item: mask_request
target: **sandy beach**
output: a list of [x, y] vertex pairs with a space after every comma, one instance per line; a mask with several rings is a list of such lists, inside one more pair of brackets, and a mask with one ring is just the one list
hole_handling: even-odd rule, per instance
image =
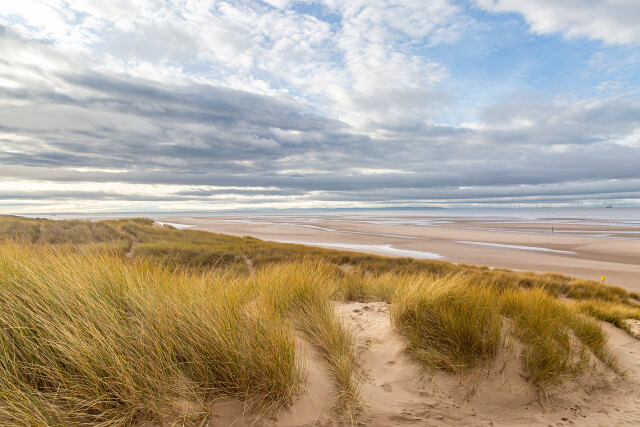
[[386, 213], [327, 213], [266, 215], [238, 215], [195, 217], [157, 217], [156, 220], [183, 227], [239, 236], [252, 236], [260, 239], [374, 253], [382, 255], [434, 259], [512, 269], [521, 271], [556, 272], [587, 279], [599, 280], [604, 274], [607, 284], [614, 284], [636, 291], [640, 290], [640, 222], [626, 217], [602, 219], [568, 216], [545, 218], [521, 216], [474, 216], [452, 215], [447, 212], [430, 213], [426, 216], [412, 213]]

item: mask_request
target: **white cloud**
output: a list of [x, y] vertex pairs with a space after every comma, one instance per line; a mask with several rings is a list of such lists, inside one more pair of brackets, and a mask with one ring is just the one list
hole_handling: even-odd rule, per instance
[[[361, 129], [373, 123], [380, 126], [410, 117], [415, 121], [424, 122], [435, 107], [450, 99], [441, 87], [447, 76], [447, 70], [439, 63], [414, 52], [416, 43], [434, 44], [455, 41], [472, 23], [451, 0], [422, 1], [418, 0], [386, 0], [341, 2], [325, 0], [324, 5], [341, 19], [336, 22], [325, 22], [310, 15], [290, 10], [291, 0], [270, 0], [271, 8], [257, 0], [232, 1], [187, 1], [182, 4], [149, 0], [100, 2], [77, 0], [67, 3], [55, 0], [45, 3], [26, 0], [12, 3], [10, 7], [0, 13], [0, 22], [31, 37], [51, 40], [59, 51], [74, 56], [88, 68], [106, 73], [117, 73], [161, 82], [208, 83], [266, 94], [285, 93], [305, 102], [311, 102], [327, 113]], [[9, 16], [19, 16], [24, 25]], [[43, 63], [40, 58], [30, 63]]]
[[285, 9], [291, 2], [291, 0], [265, 0], [265, 2], [273, 6], [274, 7], [281, 9]]
[[640, 2], [636, 0], [489, 0], [476, 0], [477, 4], [484, 9], [494, 12], [516, 12], [522, 14], [534, 33], [543, 34], [560, 33], [569, 38], [583, 37], [600, 40], [613, 44], [640, 43]]
[[[454, 42], [468, 35], [476, 24], [454, 0], [316, 0], [160, 1], [22, 0], [8, 3], [0, 12], [0, 176], [11, 182], [31, 181], [23, 196], [9, 185], [0, 189], [0, 205], [47, 203], [47, 195], [79, 209], [81, 199], [108, 206], [119, 198], [149, 208], [185, 206], [238, 206], [260, 195], [260, 206], [322, 206], [388, 200], [418, 200], [526, 194], [532, 197], [537, 185], [560, 185], [592, 179], [638, 179], [638, 102], [631, 83], [615, 73], [616, 55], [595, 54], [586, 68], [611, 75], [610, 82], [600, 84], [600, 98], [579, 93], [563, 98], [537, 94], [532, 88], [500, 98], [492, 89], [509, 87], [503, 81], [467, 97], [473, 106], [452, 105], [454, 94], [466, 96], [455, 80], [468, 71], [448, 67], [430, 52], [447, 50], [437, 44]], [[569, 0], [530, 2], [510, 0], [482, 1], [492, 11], [521, 11], [537, 33], [562, 32], [571, 36], [589, 32], [592, 38], [615, 12], [605, 10], [592, 24], [599, 30], [583, 29], [591, 9], [568, 13]], [[619, 41], [627, 37], [623, 27], [605, 35]], [[470, 44], [459, 43], [455, 48], [476, 49], [474, 37]], [[312, 4], [318, 16], [300, 11]], [[251, 188], [264, 185], [269, 189], [248, 194]], [[620, 91], [611, 92], [619, 78], [623, 80]], [[75, 187], [61, 183], [88, 183]], [[156, 192], [151, 184], [165, 185]], [[460, 110], [472, 110], [465, 118]]]

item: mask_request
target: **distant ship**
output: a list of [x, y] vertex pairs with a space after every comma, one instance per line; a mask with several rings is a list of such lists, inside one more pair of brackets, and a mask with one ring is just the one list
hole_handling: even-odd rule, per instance
[[613, 208], [613, 205], [611, 204], [605, 204], [605, 206], [603, 207], [608, 208]]

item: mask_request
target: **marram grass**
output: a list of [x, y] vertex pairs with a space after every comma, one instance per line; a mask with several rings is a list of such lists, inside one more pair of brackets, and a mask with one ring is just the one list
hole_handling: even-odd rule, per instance
[[501, 310], [504, 316], [513, 321], [515, 337], [521, 341], [524, 347], [522, 355], [526, 374], [531, 381], [542, 386], [559, 383], [586, 371], [592, 366], [591, 353], [610, 368], [617, 369], [616, 362], [606, 346], [607, 340], [602, 328], [592, 319], [581, 315], [571, 304], [554, 298], [540, 288], [530, 290], [508, 290], [500, 295]]
[[[361, 380], [350, 334], [334, 311], [335, 301], [389, 301], [393, 323], [408, 339], [409, 349], [426, 368], [463, 374], [469, 368], [491, 364], [507, 337], [518, 340], [526, 378], [543, 388], [589, 372], [594, 363], [618, 369], [597, 318], [627, 329], [625, 319], [640, 319], [637, 295], [615, 287], [554, 274], [521, 273], [440, 262], [395, 259], [159, 227], [144, 219], [92, 222], [35, 220], [0, 216], [0, 285], [0, 425], [124, 425], [170, 422], [185, 418], [185, 401], [200, 422], [206, 422], [216, 410], [210, 403], [220, 397], [234, 397], [262, 410], [274, 410], [293, 401], [304, 380], [302, 361], [296, 359], [294, 334], [299, 333], [328, 361], [336, 391], [335, 413], [347, 421], [356, 421]], [[246, 257], [252, 259], [256, 270], [247, 268]]]
[[42, 248], [36, 249], [6, 245], [0, 251], [0, 413], [7, 423], [23, 425], [64, 425], [86, 423], [101, 425], [128, 425], [141, 420], [158, 420], [175, 410], [173, 403], [180, 397], [202, 402], [215, 395], [231, 396], [282, 405], [290, 401], [298, 383], [299, 371], [295, 358], [293, 334], [266, 305], [246, 311], [247, 294], [244, 283], [223, 275], [196, 276], [167, 270], [150, 262], [129, 263], [122, 258], [106, 255], [81, 255]]
[[443, 369], [450, 372], [458, 372], [492, 361], [503, 343], [504, 319], [512, 326], [510, 333], [522, 344], [522, 357], [525, 373], [529, 380], [541, 387], [556, 384], [585, 372], [593, 365], [592, 355], [610, 368], [617, 369], [616, 362], [606, 346], [606, 337], [600, 326], [592, 319], [581, 314], [574, 305], [557, 299], [541, 289], [499, 289], [489, 286], [478, 286], [460, 274], [438, 279], [421, 280], [417, 277], [410, 278], [393, 297], [391, 309], [393, 320], [401, 332], [407, 336], [411, 350], [427, 367]]
[[629, 332], [629, 325], [624, 321], [631, 319], [636, 320], [640, 320], [640, 305], [630, 306], [630, 305], [594, 299], [592, 300], [588, 300], [576, 302], [576, 309], [581, 312], [596, 318], [613, 324], [616, 326]]
[[[346, 266], [355, 270], [353, 276], [361, 275], [352, 285], [351, 291], [356, 292], [345, 297], [356, 299], [373, 298], [370, 294], [360, 293], [359, 283], [388, 273], [401, 276], [412, 274], [440, 277], [460, 273], [469, 278], [475, 284], [502, 289], [543, 289], [551, 295], [580, 300], [599, 300], [619, 303], [625, 305], [640, 303], [640, 295], [592, 280], [580, 280], [556, 273], [539, 274], [528, 272], [515, 272], [503, 269], [491, 269], [487, 267], [452, 263], [442, 261], [395, 258], [306, 246], [264, 241], [248, 237], [237, 237], [193, 230], [176, 230], [171, 227], [154, 225], [153, 220], [142, 218], [99, 221], [95, 222], [77, 220], [59, 221], [0, 215], [0, 242], [7, 239], [39, 244], [68, 244], [93, 246], [98, 245], [115, 247], [123, 255], [131, 248], [133, 257], [152, 258], [164, 265], [174, 267], [221, 268], [232, 267], [249, 274], [243, 256], [248, 256], [258, 268], [281, 262], [301, 262], [312, 258], [338, 266]], [[391, 297], [389, 292], [382, 297]]]
[[353, 421], [360, 404], [359, 399], [360, 380], [355, 365], [352, 337], [350, 333], [339, 320], [333, 308], [332, 301], [341, 288], [342, 281], [335, 267], [325, 262], [316, 262], [308, 260], [303, 262], [272, 265], [259, 271], [253, 280], [261, 290], [263, 303], [273, 310], [293, 319], [295, 326], [327, 361], [336, 387], [337, 396], [334, 410], [344, 420]]
[[459, 276], [452, 276], [433, 280], [421, 280], [417, 276], [392, 298], [391, 310], [393, 322], [408, 338], [411, 351], [424, 363], [433, 368], [439, 368], [452, 372], [460, 371], [483, 361], [491, 360], [496, 354], [500, 345], [502, 321], [496, 296], [489, 288], [474, 287]]

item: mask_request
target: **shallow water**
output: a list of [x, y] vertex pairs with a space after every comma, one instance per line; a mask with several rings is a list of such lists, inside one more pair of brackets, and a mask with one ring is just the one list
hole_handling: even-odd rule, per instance
[[177, 223], [165, 222], [156, 221], [155, 223], [161, 225], [166, 225], [171, 226], [177, 229], [184, 229], [194, 227], [194, 225], [182, 224]]
[[458, 240], [455, 242], [459, 243], [476, 245], [497, 247], [515, 249], [522, 250], [526, 250], [546, 252], [550, 252], [568, 254], [575, 254], [577, 253], [572, 251], [556, 250], [542, 247], [526, 246], [505, 244], [491, 243], [485, 242], [463, 241]]
[[377, 245], [333, 243], [308, 242], [276, 240], [281, 243], [301, 244], [336, 249], [345, 249], [373, 253], [377, 253], [422, 259], [443, 259], [441, 255], [431, 252], [412, 250], [399, 249], [390, 244], [382, 245]]

